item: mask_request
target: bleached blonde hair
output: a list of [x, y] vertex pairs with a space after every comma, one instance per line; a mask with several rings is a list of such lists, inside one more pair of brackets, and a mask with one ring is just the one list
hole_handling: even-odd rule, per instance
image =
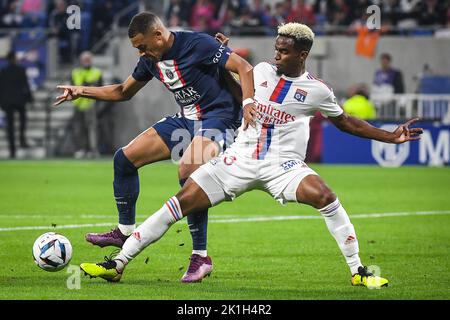
[[308, 52], [311, 47], [314, 40], [315, 34], [307, 25], [299, 23], [291, 22], [292, 23], [283, 24], [278, 27], [278, 36], [285, 36], [294, 39], [296, 43], [307, 48]]

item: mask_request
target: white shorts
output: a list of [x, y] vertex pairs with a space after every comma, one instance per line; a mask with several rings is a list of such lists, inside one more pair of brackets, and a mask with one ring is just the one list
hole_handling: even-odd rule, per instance
[[283, 204], [287, 202], [297, 202], [296, 191], [301, 181], [308, 175], [317, 175], [317, 173], [306, 165], [303, 161], [297, 159], [282, 161], [259, 160], [240, 157], [238, 152], [227, 152], [209, 161], [196, 170], [190, 177], [204, 190], [213, 206], [223, 201], [231, 201], [245, 192], [255, 189], [263, 190], [271, 195], [278, 201]]

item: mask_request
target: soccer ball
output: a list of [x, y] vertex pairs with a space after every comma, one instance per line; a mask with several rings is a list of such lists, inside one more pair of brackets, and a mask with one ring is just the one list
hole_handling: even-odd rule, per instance
[[70, 262], [72, 255], [72, 247], [70, 242], [67, 238], [60, 234], [52, 232], [49, 232], [44, 234], [37, 238], [33, 246], [33, 256], [36, 264], [43, 270], [52, 272], [61, 270]]

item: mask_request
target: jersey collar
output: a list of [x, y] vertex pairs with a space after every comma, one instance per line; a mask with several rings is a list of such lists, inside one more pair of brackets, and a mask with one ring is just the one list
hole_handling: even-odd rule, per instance
[[176, 32], [170, 31], [173, 35], [174, 36], [174, 40], [172, 46], [168, 51], [164, 53], [161, 59], [162, 61], [166, 60], [173, 59], [178, 51], [178, 33]]

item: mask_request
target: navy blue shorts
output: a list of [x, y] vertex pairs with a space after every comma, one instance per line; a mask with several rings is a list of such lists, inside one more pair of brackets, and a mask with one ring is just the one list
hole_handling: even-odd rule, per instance
[[202, 120], [191, 120], [187, 119], [180, 114], [176, 114], [162, 119], [152, 126], [161, 137], [170, 150], [172, 155], [173, 160], [179, 160], [195, 136], [203, 136], [217, 142], [222, 152], [223, 151], [234, 142], [238, 127], [240, 126], [240, 121], [217, 118], [214, 118]]

